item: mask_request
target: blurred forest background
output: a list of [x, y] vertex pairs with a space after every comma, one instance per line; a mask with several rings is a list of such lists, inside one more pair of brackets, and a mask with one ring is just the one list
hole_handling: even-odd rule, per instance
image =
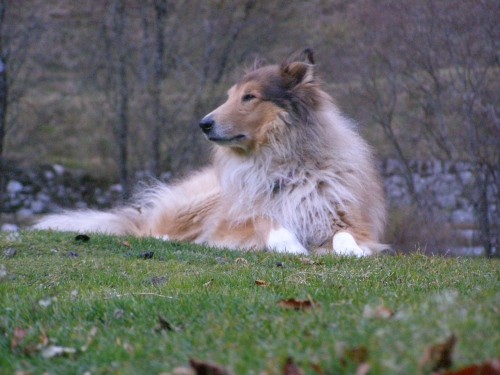
[[[472, 166], [467, 193], [474, 208], [474, 225], [478, 241], [488, 255], [498, 256], [499, 231], [498, 208], [500, 199], [498, 185], [500, 136], [499, 109], [500, 86], [499, 82], [500, 2], [496, 0], [353, 0], [269, 1], [243, 0], [231, 1], [175, 0], [0, 0], [0, 165], [4, 172], [12, 165], [27, 167], [40, 164], [61, 164], [69, 168], [82, 169], [99, 179], [121, 183], [127, 192], [138, 170], [155, 176], [169, 170], [176, 176], [210, 160], [208, 144], [197, 129], [198, 119], [222, 102], [229, 86], [257, 59], [271, 63], [278, 62], [292, 52], [307, 47], [314, 48], [318, 73], [342, 110], [360, 124], [360, 130], [383, 160], [396, 160], [410, 200], [405, 208], [394, 206], [388, 241], [396, 242], [449, 241], [449, 227], [444, 223], [438, 228], [429, 216], [429, 204], [416, 186], [412, 165], [415, 160], [456, 161]], [[8, 180], [0, 177], [0, 191], [5, 191]]]

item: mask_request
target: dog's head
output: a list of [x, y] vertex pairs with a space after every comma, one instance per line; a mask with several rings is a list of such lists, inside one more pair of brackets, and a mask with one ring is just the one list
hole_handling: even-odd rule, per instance
[[271, 134], [293, 123], [292, 119], [303, 121], [309, 111], [315, 110], [318, 105], [320, 93], [315, 83], [313, 67], [314, 63], [312, 52], [309, 48], [302, 52], [302, 60], [296, 58], [290, 58], [279, 65], [271, 65], [255, 69], [247, 73], [242, 80], [229, 89], [227, 101], [207, 115], [200, 121], [199, 126], [207, 138], [219, 145], [229, 147], [241, 153], [253, 153], [262, 146], [268, 144]]

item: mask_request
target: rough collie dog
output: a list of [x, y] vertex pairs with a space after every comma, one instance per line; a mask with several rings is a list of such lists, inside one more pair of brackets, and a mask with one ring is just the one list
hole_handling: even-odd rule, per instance
[[74, 211], [48, 216], [36, 225], [35, 229], [51, 229], [64, 231], [97, 232], [121, 235], [152, 236], [173, 240], [185, 241], [235, 249], [265, 250], [298, 254], [333, 252], [340, 254], [360, 256], [373, 254], [385, 248], [379, 243], [385, 224], [386, 214], [382, 184], [375, 168], [370, 148], [358, 134], [349, 120], [342, 116], [329, 95], [322, 90], [315, 75], [312, 51], [307, 49], [298, 57], [288, 59], [281, 64], [255, 68], [244, 75], [242, 79], [229, 89], [227, 101], [204, 117], [199, 125], [206, 138], [214, 144], [213, 164], [175, 184], [152, 186], [138, 194], [130, 205], [106, 212], [90, 211]]

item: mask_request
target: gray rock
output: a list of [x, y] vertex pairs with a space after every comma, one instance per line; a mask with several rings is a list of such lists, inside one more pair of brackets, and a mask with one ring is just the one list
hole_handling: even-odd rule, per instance
[[7, 185], [6, 189], [9, 194], [13, 195], [22, 191], [23, 189], [23, 183], [22, 185], [19, 181], [13, 180], [11, 180]]
[[17, 249], [15, 248], [8, 248], [3, 251], [3, 256], [6, 258], [12, 258], [16, 255], [17, 251]]
[[40, 201], [36, 200], [38, 201], [33, 201], [30, 206], [31, 210], [34, 214], [38, 214], [42, 213], [46, 211], [46, 205], [44, 202]]
[[31, 209], [25, 208], [21, 208], [21, 209], [17, 211], [17, 214], [20, 219], [27, 219], [33, 216], [33, 212]]
[[19, 231], [19, 226], [18, 226], [14, 224], [9, 223], [5, 223], [1, 226], [0, 231], [5, 232], [15, 232]]
[[50, 180], [52, 180], [55, 176], [54, 172], [47, 170], [45, 172], [44, 170], [44, 175], [45, 179]]
[[62, 166], [58, 164], [54, 164], [52, 167], [55, 172], [60, 176], [64, 174], [65, 170], [66, 169]]

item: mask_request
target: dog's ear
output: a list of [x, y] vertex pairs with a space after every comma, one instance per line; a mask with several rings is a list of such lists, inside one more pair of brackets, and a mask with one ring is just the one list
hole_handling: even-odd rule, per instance
[[291, 56], [282, 63], [280, 67], [280, 73], [285, 83], [285, 85], [289, 90], [300, 84], [305, 83], [309, 83], [314, 81], [314, 59], [312, 50], [309, 48], [305, 48], [299, 55], [295, 54]]

